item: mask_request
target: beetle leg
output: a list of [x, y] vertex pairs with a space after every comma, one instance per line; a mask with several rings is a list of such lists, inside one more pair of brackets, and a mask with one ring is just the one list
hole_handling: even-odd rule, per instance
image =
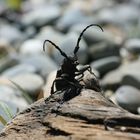
[[79, 75], [83, 73], [87, 70], [96, 77], [96, 76], [92, 71], [92, 69], [90, 65], [86, 65], [84, 66], [79, 70], [77, 75]]
[[54, 91], [54, 89], [55, 83], [60, 81], [60, 78], [56, 78], [53, 82], [51, 88], [51, 94], [53, 94], [57, 91]]
[[91, 73], [92, 73], [91, 68], [89, 65], [86, 65], [84, 66], [80, 69], [78, 71], [75, 75], [76, 76], [82, 75], [77, 79], [81, 79], [84, 75], [83, 73], [87, 70]]
[[75, 80], [79, 80], [78, 81], [82, 80], [82, 79], [84, 75], [85, 74], [81, 73], [77, 75], [79, 75], [81, 74], [82, 75]]
[[[59, 81], [63, 80], [65, 84], [67, 83], [75, 87], [81, 88], [80, 84], [71, 82], [64, 78], [60, 77], [58, 78], [56, 78], [53, 82], [51, 89], [51, 94], [54, 94], [57, 90], [57, 88], [55, 92], [54, 90], [54, 86], [56, 83], [57, 82], [61, 82]], [[62, 89], [60, 88], [62, 90], [68, 87], [66, 86], [67, 87], [62, 87]]]
[[54, 85], [57, 80], [58, 79], [55, 79], [52, 84], [51, 89], [51, 94], [55, 93], [54, 92]]
[[82, 68], [78, 70], [79, 74], [83, 73], [87, 70], [91, 72], [91, 67], [88, 65], [83, 66]]
[[87, 70], [97, 78], [97, 77], [94, 73], [93, 71], [92, 73], [92, 69], [90, 65]]
[[60, 81], [61, 79], [60, 78], [56, 78], [53, 82], [51, 88], [51, 94], [53, 94], [57, 91], [54, 91], [54, 89], [55, 83]]

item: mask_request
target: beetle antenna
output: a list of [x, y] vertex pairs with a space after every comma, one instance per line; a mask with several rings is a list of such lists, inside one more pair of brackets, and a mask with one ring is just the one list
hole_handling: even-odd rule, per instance
[[79, 49], [79, 44], [82, 37], [84, 33], [88, 28], [92, 26], [96, 26], [100, 28], [102, 32], [104, 31], [102, 27], [100, 25], [96, 24], [91, 24], [89, 25], [83, 30], [79, 36], [79, 38], [78, 38], [76, 46], [74, 50], [74, 54], [76, 54]]
[[45, 46], [47, 41], [48, 42], [54, 46], [57, 50], [60, 50], [58, 51], [62, 54], [61, 55], [68, 59], [68, 55], [67, 57], [66, 53], [63, 52], [56, 44], [49, 40], [45, 40], [43, 44], [43, 51], [45, 51]]

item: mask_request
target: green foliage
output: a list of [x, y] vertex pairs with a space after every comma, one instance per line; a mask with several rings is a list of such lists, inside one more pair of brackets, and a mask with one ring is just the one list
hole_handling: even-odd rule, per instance
[[4, 126], [8, 123], [7, 122], [0, 114], [0, 121]]
[[8, 6], [10, 9], [19, 10], [21, 8], [21, 4], [22, 0], [6, 0], [6, 2]]
[[[7, 104], [1, 101], [0, 102], [0, 107], [4, 112], [9, 119], [12, 119], [13, 118], [13, 114], [12, 114], [11, 110]], [[3, 118], [0, 114], [0, 122], [4, 125], [8, 124], [6, 123], [8, 122], [4, 119], [6, 118]]]

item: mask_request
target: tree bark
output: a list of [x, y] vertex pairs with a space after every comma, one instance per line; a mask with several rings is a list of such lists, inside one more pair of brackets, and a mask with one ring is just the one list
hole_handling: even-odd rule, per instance
[[66, 101], [63, 101], [63, 97], [68, 91], [59, 91], [52, 95], [46, 99], [42, 99], [35, 103], [25, 110], [17, 115], [5, 128], [0, 135], [0, 140], [92, 140], [90, 139], [99, 140], [140, 140], [140, 117], [136, 115], [130, 113], [118, 106], [114, 104], [103, 96], [102, 94], [93, 90], [87, 89], [82, 89], [81, 93], [70, 98]]

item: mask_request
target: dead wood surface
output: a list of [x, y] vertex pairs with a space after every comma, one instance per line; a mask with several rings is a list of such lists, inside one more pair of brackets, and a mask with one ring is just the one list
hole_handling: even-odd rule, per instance
[[37, 102], [33, 104], [26, 110], [20, 113], [13, 119], [11, 123], [9, 123], [0, 135], [0, 140], [93, 140], [91, 139], [98, 140], [140, 140], [140, 116], [134, 115], [115, 105], [110, 101], [105, 98], [99, 93], [92, 90], [87, 89], [83, 89], [78, 96], [74, 97], [68, 101], [64, 102], [64, 103], [60, 101], [62, 93], [58, 92], [53, 95], [47, 99], [42, 99]]

